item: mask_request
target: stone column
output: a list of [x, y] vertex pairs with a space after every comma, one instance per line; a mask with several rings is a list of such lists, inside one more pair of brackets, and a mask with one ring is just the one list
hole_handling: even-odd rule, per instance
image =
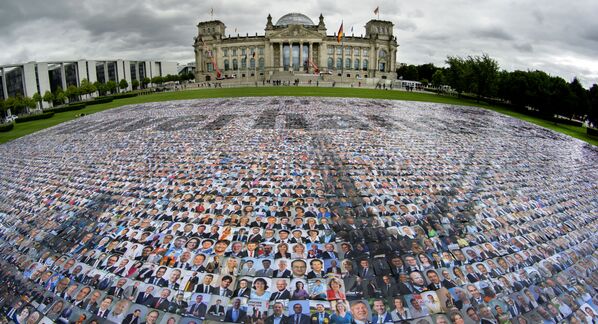
[[61, 64], [61, 68], [60, 66], [61, 72], [61, 79], [62, 89], [66, 91], [67, 87], [66, 81], [65, 70], [64, 62], [62, 63]]
[[309, 45], [308, 54], [308, 73], [312, 73], [310, 72], [313, 71], [313, 67], [311, 66], [310, 62], [313, 62], [313, 43], [311, 42], [309, 42], [308, 47]]
[[292, 71], [293, 69], [293, 45], [292, 41], [290, 42], [289, 43], [289, 71]]
[[299, 71], [302, 71], [303, 69], [303, 41], [300, 41], [299, 46]]
[[3, 99], [7, 99], [8, 97], [7, 87], [6, 80], [6, 73], [5, 68], [3, 68], [1, 69], [2, 75], [2, 85], [3, 95]]
[[269, 45], [269, 62], [270, 68], [274, 68], [274, 48], [273, 43], [270, 42]]
[[336, 70], [337, 58], [338, 60], [337, 55], [337, 47], [335, 44], [333, 47], [333, 70]]

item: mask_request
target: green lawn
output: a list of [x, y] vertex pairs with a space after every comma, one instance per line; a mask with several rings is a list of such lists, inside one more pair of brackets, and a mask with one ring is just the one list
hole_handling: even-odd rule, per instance
[[9, 141], [58, 124], [76, 118], [76, 115], [83, 113], [89, 114], [125, 105], [149, 102], [177, 100], [205, 98], [236, 97], [265, 96], [311, 96], [334, 97], [347, 97], [419, 101], [470, 106], [476, 106], [492, 110], [560, 132], [598, 146], [598, 138], [589, 137], [586, 133], [585, 128], [557, 124], [509, 110], [505, 108], [476, 103], [475, 101], [434, 94], [398, 91], [389, 91], [373, 89], [351, 88], [288, 87], [287, 87], [247, 87], [243, 88], [202, 89], [174, 92], [159, 93], [123, 99], [119, 99], [109, 103], [90, 106], [81, 110], [58, 113], [50, 119], [33, 121], [15, 125], [14, 129], [8, 132], [0, 133], [0, 143], [4, 143]]

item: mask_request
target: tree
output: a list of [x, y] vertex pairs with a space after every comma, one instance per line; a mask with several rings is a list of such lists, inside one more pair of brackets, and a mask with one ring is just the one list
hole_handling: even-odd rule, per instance
[[35, 104], [39, 103], [39, 109], [43, 108], [42, 107], [42, 96], [38, 93], [40, 92], [36, 92], [32, 97], [32, 99], [37, 103]]
[[424, 79], [426, 78], [423, 79], [422, 78], [420, 82], [422, 83], [423, 87], [427, 87], [429, 83], [428, 79]]
[[127, 81], [124, 79], [120, 80], [120, 81], [118, 86], [120, 90], [125, 90], [127, 89], [129, 85]]
[[73, 102], [81, 100], [80, 99], [80, 90], [77, 86], [73, 85], [69, 85], [66, 91], [65, 92], [66, 97], [69, 99], [69, 102]]
[[133, 90], [137, 90], [139, 88], [140, 82], [137, 80], [132, 80], [132, 86]]
[[97, 89], [96, 86], [86, 79], [82, 79], [80, 83], [80, 91], [81, 95], [90, 95], [95, 92], [96, 92]]
[[144, 77], [142, 81], [142, 84], [143, 88], [146, 88], [148, 85], [149, 84], [151, 83], [151, 79], [148, 77]]
[[151, 78], [151, 83], [159, 85], [163, 83], [164, 81], [163, 77], [159, 76], [158, 76]]
[[404, 80], [410, 80], [415, 81], [419, 80], [419, 76], [417, 67], [414, 65], [404, 65], [397, 69], [397, 75], [398, 77], [403, 79]]
[[573, 105], [571, 108], [571, 117], [576, 116], [580, 119], [582, 119], [588, 114], [590, 107], [589, 93], [581, 84], [577, 78], [575, 77], [569, 85], [569, 88], [573, 97]]
[[116, 82], [111, 80], [106, 83], [106, 89], [108, 92], [109, 90], [111, 94], [114, 94], [118, 86]]
[[478, 103], [482, 97], [489, 97], [494, 96], [499, 66], [497, 62], [486, 54], [481, 55], [483, 56], [468, 57], [466, 64], [466, 70], [469, 70], [469, 82], [470, 90], [477, 95]]
[[58, 103], [60, 106], [60, 104], [64, 104], [67, 98], [62, 88], [60, 86], [55, 90], [54, 95], [54, 101]]
[[1, 97], [0, 100], [0, 116], [3, 118], [7, 117], [6, 116], [7, 108], [5, 104], [5, 102]]
[[589, 91], [590, 103], [590, 107], [587, 120], [595, 127], [598, 125], [598, 86], [597, 84], [593, 84]]
[[43, 100], [43, 101], [47, 102], [51, 107], [53, 104], [54, 99], [54, 95], [48, 90], [44, 93]]
[[427, 80], [431, 80], [433, 76], [433, 75], [438, 68], [431, 63], [430, 63], [419, 65], [415, 68], [417, 68], [418, 79], [420, 82], [425, 79]]
[[453, 57], [449, 56], [446, 61], [448, 67], [445, 72], [446, 81], [460, 96], [467, 88], [466, 86], [469, 80], [467, 80], [468, 74], [466, 62], [463, 58], [457, 56]]
[[445, 79], [443, 71], [440, 69], [439, 69], [435, 71], [432, 77], [432, 85], [437, 88], [438, 88], [444, 84], [445, 83], [444, 79]]

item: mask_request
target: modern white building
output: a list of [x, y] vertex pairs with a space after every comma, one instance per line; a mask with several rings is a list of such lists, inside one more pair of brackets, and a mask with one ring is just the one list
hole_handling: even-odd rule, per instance
[[141, 80], [146, 77], [177, 75], [177, 63], [164, 61], [140, 61], [119, 59], [115, 60], [82, 60], [51, 62], [32, 62], [21, 64], [0, 65], [0, 98], [4, 99], [18, 95], [32, 97], [36, 92], [42, 95], [48, 90], [53, 92], [59, 87], [65, 89], [71, 85], [80, 86], [81, 80], [86, 79], [93, 83], [97, 81], [104, 83], [111, 81], [118, 82], [123, 79], [127, 81], [130, 89], [133, 80]]

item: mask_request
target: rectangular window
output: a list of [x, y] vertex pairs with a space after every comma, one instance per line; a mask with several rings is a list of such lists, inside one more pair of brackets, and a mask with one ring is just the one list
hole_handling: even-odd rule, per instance
[[264, 47], [259, 47], [259, 55], [264, 55]]
[[223, 54], [226, 58], [228, 55], [228, 48], [223, 48]]
[[237, 56], [237, 50], [235, 47], [232, 51], [232, 56]]
[[368, 49], [363, 49], [363, 56], [368, 56], [369, 54], [369, 53]]
[[334, 48], [335, 47], [331, 46], [326, 47], [328, 48], [328, 55], [333, 55], [334, 53]]
[[337, 56], [338, 55], [342, 55], [342, 47], [338, 46], [340, 47], [336, 47]]
[[246, 50], [247, 49], [243, 48], [241, 50], [241, 55], [246, 55]]
[[354, 48], [353, 51], [354, 56], [359, 56], [360, 50], [359, 48]]

